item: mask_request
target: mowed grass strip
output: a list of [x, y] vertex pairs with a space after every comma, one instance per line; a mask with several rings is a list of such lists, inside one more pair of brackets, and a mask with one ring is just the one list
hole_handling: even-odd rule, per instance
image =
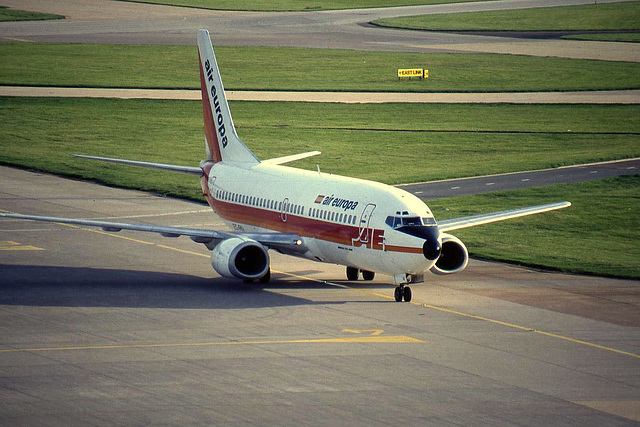
[[470, 252], [476, 256], [536, 267], [552, 268], [560, 271], [640, 279], [640, 247], [638, 243], [640, 236], [640, 174], [578, 184], [561, 185], [467, 197], [440, 199], [427, 202], [437, 217], [441, 219], [563, 200], [568, 200], [573, 203], [569, 209], [452, 232], [466, 243]]
[[40, 20], [63, 19], [66, 17], [60, 15], [26, 11], [13, 9], [9, 9], [6, 7], [0, 6], [0, 22], [15, 21]]
[[[297, 103], [232, 102], [231, 106], [239, 135], [258, 157], [264, 159], [317, 149], [323, 151], [322, 156], [297, 162], [298, 167], [314, 169], [319, 163], [323, 171], [395, 184], [535, 169], [613, 159], [640, 156], [640, 106], [415, 105], [408, 104], [357, 105]], [[103, 173], [95, 164], [70, 158], [69, 154], [76, 153], [195, 165], [204, 157], [201, 103], [193, 101], [171, 101], [23, 98], [0, 98], [1, 140], [0, 162], [93, 179], [100, 179], [109, 184], [138, 187], [200, 199], [199, 192], [159, 185], [155, 178], [146, 181], [140, 169], [118, 167], [113, 175]]]
[[[253, 47], [217, 47], [216, 52], [226, 89], [245, 90], [434, 92], [490, 92], [640, 89], [640, 64], [632, 63], [487, 54], [429, 54], [378, 52], [361, 52], [341, 50]], [[193, 46], [2, 43], [0, 47], [0, 85], [142, 88], [199, 88], [197, 49]], [[397, 79], [397, 68], [425, 68], [430, 70], [430, 78], [423, 80]]]
[[425, 15], [375, 20], [374, 24], [388, 27], [427, 30], [488, 31], [554, 31], [597, 30], [640, 30], [640, 2], [620, 2], [620, 3], [568, 6], [501, 11], [459, 13], [454, 14]]
[[373, 8], [453, 3], [463, 2], [484, 1], [482, 0], [350, 0], [348, 3], [343, 0], [216, 0], [214, 3], [208, 0], [128, 0], [134, 2], [138, 2], [208, 9], [221, 10], [264, 11], [305, 11], [351, 9]]

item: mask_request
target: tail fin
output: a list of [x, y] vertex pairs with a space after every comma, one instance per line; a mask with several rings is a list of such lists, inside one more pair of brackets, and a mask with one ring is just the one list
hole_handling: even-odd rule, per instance
[[236, 162], [259, 163], [257, 158], [242, 142], [238, 137], [231, 117], [218, 67], [208, 31], [201, 29], [197, 33], [197, 41], [199, 53], [202, 97], [205, 134], [207, 146], [207, 156], [215, 162]]

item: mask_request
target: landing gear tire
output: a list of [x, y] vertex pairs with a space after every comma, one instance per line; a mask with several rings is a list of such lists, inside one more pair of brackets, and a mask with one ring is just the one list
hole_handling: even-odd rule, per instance
[[269, 268], [265, 274], [265, 275], [260, 278], [259, 281], [261, 283], [267, 283], [269, 282], [271, 277], [270, 268]]
[[346, 270], [347, 280], [352, 281], [357, 281], [359, 276], [359, 269], [358, 269], [354, 267], [347, 267]]
[[373, 272], [364, 270], [362, 271], [363, 279], [366, 281], [372, 281], [375, 277], [375, 272]]
[[410, 302], [412, 298], [412, 292], [410, 287], [405, 285], [403, 295], [404, 293], [404, 301], [406, 302]]
[[395, 288], [395, 292], [394, 294], [396, 302], [401, 302], [403, 298], [403, 288], [399, 286]]
[[404, 298], [405, 303], [406, 302], [410, 302], [412, 298], [412, 292], [410, 287], [406, 286], [399, 286], [395, 288], [394, 296], [397, 303], [398, 302], [402, 302]]

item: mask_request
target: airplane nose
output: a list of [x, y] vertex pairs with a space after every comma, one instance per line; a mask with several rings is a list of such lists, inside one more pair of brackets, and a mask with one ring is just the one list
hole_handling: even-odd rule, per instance
[[423, 253], [426, 259], [432, 261], [437, 259], [440, 257], [442, 248], [439, 239], [439, 231], [437, 227], [428, 227], [429, 232], [423, 237], [427, 238], [423, 244]]
[[437, 238], [433, 239], [434, 238], [429, 238], [424, 242], [423, 247], [423, 253], [426, 259], [432, 261], [438, 259], [441, 253], [442, 248]]

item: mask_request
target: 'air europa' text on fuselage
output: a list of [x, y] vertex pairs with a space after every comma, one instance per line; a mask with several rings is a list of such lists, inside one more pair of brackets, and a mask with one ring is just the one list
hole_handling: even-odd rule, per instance
[[340, 198], [334, 197], [334, 195], [327, 197], [323, 195], [318, 195], [315, 201], [315, 203], [333, 207], [341, 208], [345, 211], [351, 210], [355, 210], [358, 206], [358, 202]]

